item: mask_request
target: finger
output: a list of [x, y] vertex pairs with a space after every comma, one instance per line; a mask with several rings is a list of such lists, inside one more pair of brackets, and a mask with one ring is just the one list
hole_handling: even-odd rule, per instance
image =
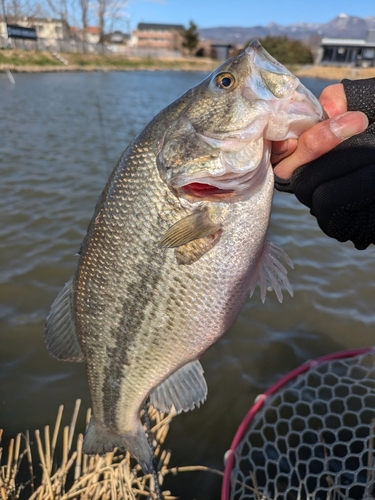
[[[341, 84], [334, 84], [327, 87], [323, 90], [319, 99], [326, 111], [329, 117], [333, 117], [337, 115], [342, 114], [347, 111], [347, 101], [343, 85]], [[274, 165], [293, 153], [297, 146], [297, 141], [290, 139], [291, 140], [279, 141], [275, 141], [272, 143], [271, 162]]]
[[347, 111], [347, 101], [346, 96], [344, 90], [343, 84], [339, 83], [340, 84], [334, 84], [327, 87], [323, 90], [319, 98], [319, 100], [329, 117], [333, 117], [343, 113]]
[[297, 139], [290, 139], [282, 141], [275, 141], [272, 143], [271, 160], [272, 165], [277, 163], [294, 152], [297, 146]]
[[276, 164], [274, 171], [277, 176], [284, 179], [289, 179], [296, 168], [309, 162], [314, 160], [327, 152], [339, 144], [344, 140], [356, 134], [363, 132], [368, 127], [368, 118], [364, 113], [355, 111], [345, 113], [319, 123], [307, 131], [299, 137], [297, 148], [293, 153]]

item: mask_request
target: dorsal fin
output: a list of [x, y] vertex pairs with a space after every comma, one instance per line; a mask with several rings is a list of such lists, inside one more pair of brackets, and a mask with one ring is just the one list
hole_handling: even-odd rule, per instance
[[150, 402], [152, 406], [162, 413], [170, 413], [174, 408], [177, 413], [185, 412], [194, 409], [194, 406], [199, 406], [203, 403], [207, 396], [207, 385], [203, 373], [203, 369], [199, 361], [195, 360], [183, 366], [169, 377], [150, 394]]
[[54, 357], [61, 360], [70, 361], [84, 361], [83, 355], [76, 331], [74, 318], [73, 297], [73, 279], [71, 278], [65, 285], [52, 304], [51, 309], [46, 321], [45, 334], [45, 340], [48, 351]]

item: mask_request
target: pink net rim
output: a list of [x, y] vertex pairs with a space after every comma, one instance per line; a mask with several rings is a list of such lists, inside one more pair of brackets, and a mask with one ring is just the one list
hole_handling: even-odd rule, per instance
[[229, 500], [230, 490], [230, 482], [235, 456], [234, 451], [238, 446], [258, 411], [262, 408], [267, 398], [273, 395], [288, 383], [302, 374], [322, 363], [333, 360], [353, 357], [364, 354], [375, 352], [375, 347], [370, 348], [364, 348], [360, 349], [343, 351], [323, 356], [314, 360], [310, 360], [301, 365], [287, 374], [283, 377], [269, 389], [262, 394], [258, 395], [255, 402], [246, 415], [237, 430], [229, 449], [226, 454], [226, 460], [222, 485], [221, 496], [221, 500]]

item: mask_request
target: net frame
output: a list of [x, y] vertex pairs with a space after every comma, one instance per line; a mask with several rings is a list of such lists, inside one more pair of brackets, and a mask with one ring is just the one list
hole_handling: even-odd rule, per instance
[[235, 462], [235, 453], [249, 429], [255, 418], [268, 400], [275, 395], [282, 389], [290, 383], [294, 381], [300, 376], [312, 369], [331, 361], [355, 357], [367, 354], [375, 354], [375, 347], [352, 350], [342, 351], [317, 358], [316, 359], [307, 361], [287, 374], [262, 394], [257, 396], [254, 403], [240, 424], [236, 432], [229, 449], [225, 455], [225, 465], [221, 493], [221, 500], [230, 500], [231, 484], [231, 477]]

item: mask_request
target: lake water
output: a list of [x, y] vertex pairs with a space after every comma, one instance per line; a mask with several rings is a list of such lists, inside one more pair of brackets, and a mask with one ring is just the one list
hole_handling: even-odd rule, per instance
[[[75, 269], [77, 252], [92, 214], [96, 200], [120, 154], [138, 131], [160, 110], [186, 90], [203, 79], [205, 73], [161, 72], [16, 74], [14, 87], [5, 74], [0, 74], [0, 163], [1, 185], [0, 208], [0, 428], [4, 427], [6, 438], [26, 429], [33, 430], [54, 422], [58, 406], [64, 403], [68, 419], [77, 397], [82, 399], [84, 409], [90, 405], [84, 365], [57, 362], [49, 356], [44, 346], [43, 333], [45, 319], [52, 301]], [[269, 294], [263, 306], [258, 291], [249, 299], [236, 323], [224, 337], [207, 351], [202, 358], [209, 389], [208, 400], [201, 408], [176, 418], [172, 424], [167, 444], [172, 451], [172, 465], [203, 464], [223, 469], [223, 457], [240, 422], [256, 396], [289, 371], [309, 359], [340, 350], [374, 345], [375, 316], [374, 305], [375, 249], [357, 252], [351, 244], [341, 244], [325, 236], [307, 210], [292, 195], [276, 193], [269, 238], [284, 249], [295, 263], [289, 274], [295, 297], [285, 296], [283, 304], [279, 304], [274, 294]], [[218, 499], [220, 480], [208, 474], [180, 475], [172, 491], [184, 499]], [[310, 79], [302, 81], [317, 95], [330, 82]]]

